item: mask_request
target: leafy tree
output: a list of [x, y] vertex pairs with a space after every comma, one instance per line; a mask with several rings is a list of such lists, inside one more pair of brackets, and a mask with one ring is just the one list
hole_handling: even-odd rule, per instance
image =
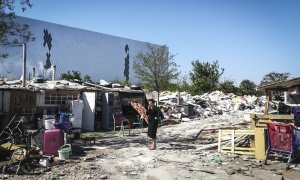
[[249, 80], [244, 80], [240, 83], [239, 87], [239, 91], [240, 95], [254, 95], [258, 94], [256, 92], [256, 85], [253, 81]]
[[[277, 73], [273, 71], [273, 72], [266, 74], [263, 78], [263, 79], [260, 83], [261, 87], [263, 85], [265, 85], [273, 83], [282, 81], [287, 79], [290, 75], [290, 73], [285, 73], [287, 72], [281, 73]], [[271, 93], [275, 100], [284, 100], [282, 99], [283, 95], [283, 91], [279, 90], [272, 90], [272, 93]]]
[[82, 80], [81, 77], [81, 73], [78, 71], [76, 71], [72, 70], [72, 72], [68, 71], [67, 73], [62, 73], [60, 79], [63, 80], [69, 80], [67, 81], [77, 80], [81, 81]]
[[179, 88], [180, 91], [184, 91], [190, 93], [192, 93], [192, 90], [193, 88], [189, 80], [189, 79], [188, 75], [186, 75], [182, 76], [179, 80], [179, 84], [178, 82]]
[[[14, 10], [15, 8], [14, 3], [15, 5], [15, 0], [0, 0], [0, 46], [6, 47], [10, 47], [18, 45], [24, 42], [28, 42], [30, 40], [34, 40], [33, 36], [29, 30], [29, 26], [25, 24], [22, 24], [15, 22], [15, 14]], [[24, 11], [28, 8], [27, 7], [31, 8], [33, 6], [32, 5], [29, 0], [19, 0], [20, 3], [23, 11]], [[9, 55], [7, 54], [0, 54], [0, 58], [2, 57], [6, 57]]]
[[170, 82], [178, 77], [179, 73], [177, 69], [179, 67], [174, 61], [174, 55], [170, 54], [169, 55], [168, 49], [166, 45], [160, 46], [156, 46], [152, 45], [149, 43], [147, 43], [148, 52], [146, 53], [139, 52], [135, 58], [136, 59], [133, 64], [133, 68], [136, 74], [137, 78], [141, 81], [150, 85], [150, 89], [156, 90], [159, 93], [161, 91], [163, 86], [170, 83]]
[[238, 89], [234, 84], [236, 83], [232, 80], [225, 80], [219, 84], [219, 88], [218, 89], [223, 92], [226, 93], [232, 93], [236, 94]]
[[92, 82], [90, 76], [89, 75], [85, 75], [83, 78], [83, 82]]
[[219, 68], [219, 65], [217, 60], [212, 63], [206, 62], [201, 63], [199, 60], [196, 60], [192, 62], [192, 66], [193, 66], [192, 72], [190, 72], [190, 77], [193, 83], [194, 87], [194, 92], [198, 94], [201, 94], [207, 92], [211, 92], [217, 89], [219, 80], [224, 71], [224, 68]]
[[273, 71], [274, 72], [269, 73], [265, 75], [260, 83], [260, 85], [264, 85], [277, 82], [285, 80], [290, 76], [290, 73], [285, 73], [287, 72], [281, 73], [277, 73]]

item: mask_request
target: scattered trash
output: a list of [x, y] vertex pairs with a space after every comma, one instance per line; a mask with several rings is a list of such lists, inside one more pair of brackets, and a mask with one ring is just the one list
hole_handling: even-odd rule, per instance
[[215, 154], [213, 156], [212, 154], [211, 160], [212, 162], [217, 163], [221, 163], [222, 161], [221, 157], [219, 156], [221, 155]]

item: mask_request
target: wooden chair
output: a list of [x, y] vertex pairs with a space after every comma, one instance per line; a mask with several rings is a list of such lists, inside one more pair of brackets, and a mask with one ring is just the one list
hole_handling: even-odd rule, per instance
[[114, 134], [116, 129], [116, 128], [120, 128], [119, 135], [122, 131], [123, 132], [123, 136], [124, 138], [124, 133], [125, 129], [129, 129], [129, 136], [130, 134], [130, 129], [129, 120], [126, 118], [121, 116], [123, 115], [119, 114], [113, 114], [114, 124]]

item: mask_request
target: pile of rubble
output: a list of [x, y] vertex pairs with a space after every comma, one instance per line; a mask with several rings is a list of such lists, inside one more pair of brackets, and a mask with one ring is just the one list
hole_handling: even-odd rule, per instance
[[[243, 114], [247, 113], [264, 113], [264, 105], [266, 101], [266, 96], [259, 97], [247, 95], [243, 96], [238, 96], [232, 93], [226, 94], [220, 91], [214, 91], [214, 92], [197, 95], [193, 96], [185, 92], [176, 93], [172, 92], [162, 92], [160, 95], [160, 100], [159, 104], [164, 108], [164, 111], [167, 117], [171, 115], [176, 118], [180, 118], [184, 117], [195, 118], [206, 118], [210, 116], [219, 115], [233, 115], [238, 113], [242, 110]], [[180, 99], [177, 98], [180, 93]]]

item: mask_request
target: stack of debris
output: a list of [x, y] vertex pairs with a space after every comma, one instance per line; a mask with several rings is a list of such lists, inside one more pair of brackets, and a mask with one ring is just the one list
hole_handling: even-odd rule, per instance
[[[176, 93], [172, 92], [162, 92], [160, 95], [160, 104], [164, 109], [165, 114], [169, 117], [177, 118], [181, 119], [187, 116], [189, 119], [197, 117], [205, 118], [216, 115], [232, 115], [238, 113], [242, 111], [245, 113], [263, 113], [264, 109], [264, 105], [266, 101], [266, 96], [259, 97], [247, 95], [243, 96], [238, 96], [232, 93], [226, 94], [220, 91], [214, 91], [214, 92], [197, 95], [193, 96], [185, 92]], [[178, 94], [181, 95], [178, 101]]]

